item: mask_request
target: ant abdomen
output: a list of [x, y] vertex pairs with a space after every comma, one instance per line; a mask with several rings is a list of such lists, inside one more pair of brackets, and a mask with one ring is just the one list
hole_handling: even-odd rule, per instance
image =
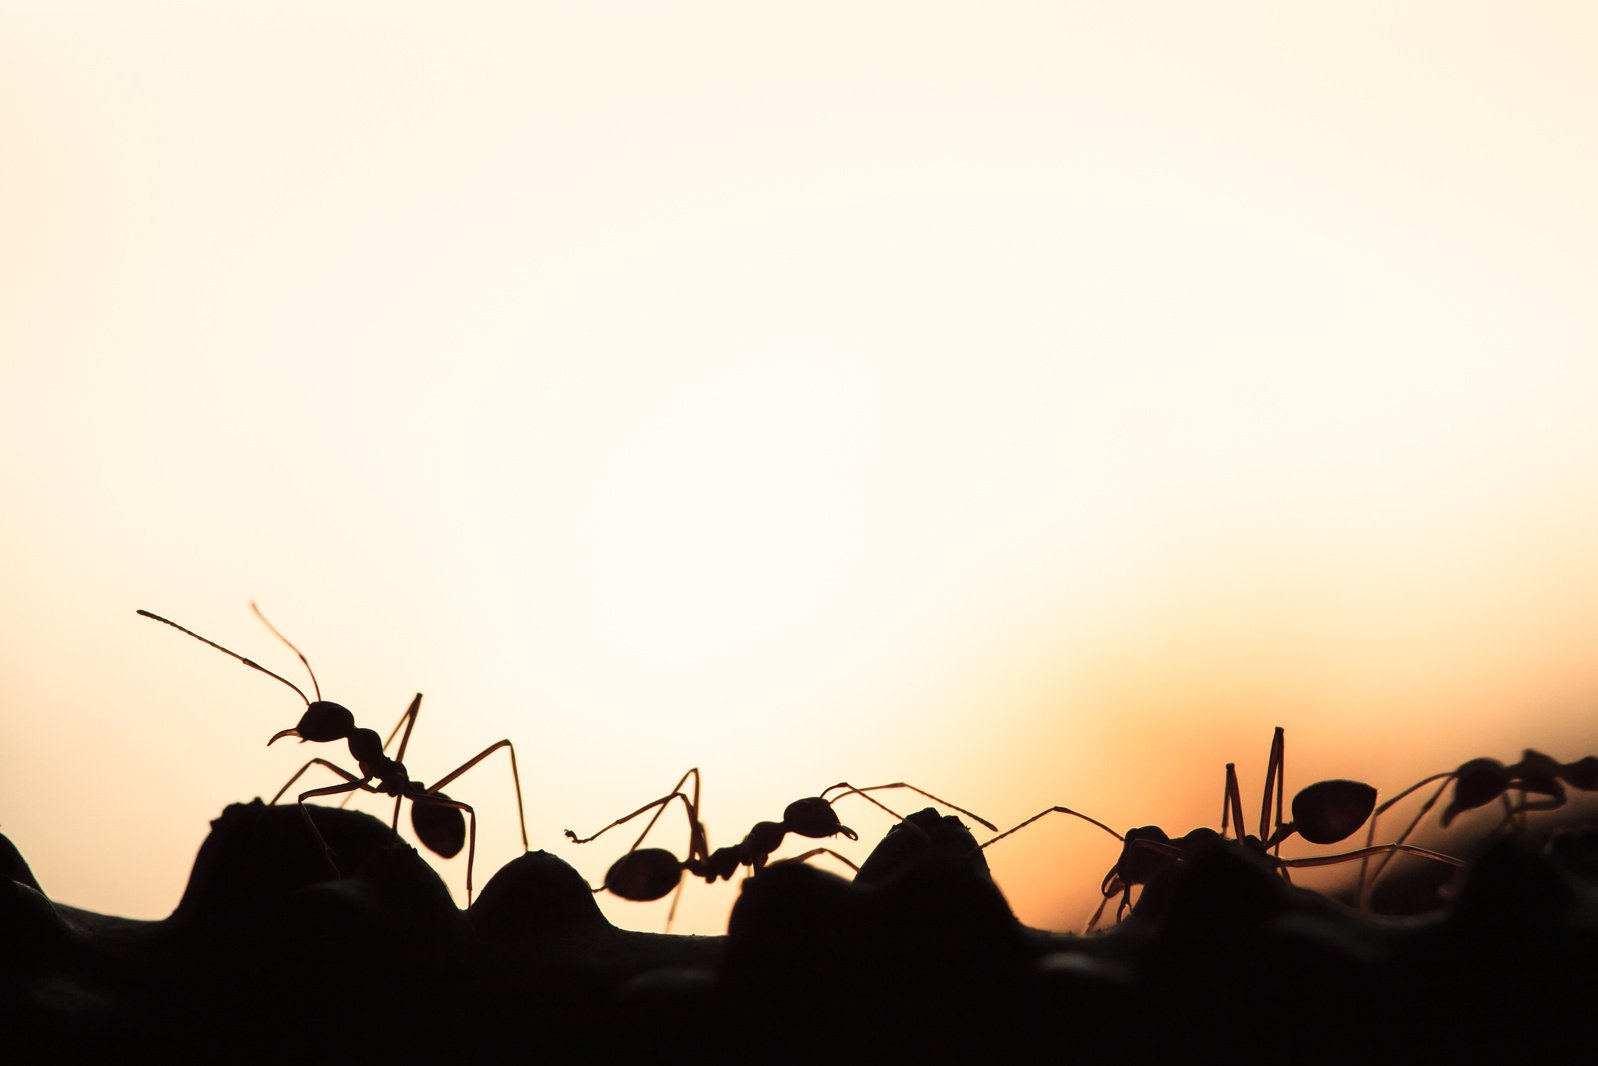
[[1377, 795], [1375, 788], [1363, 782], [1339, 779], [1316, 782], [1299, 791], [1292, 800], [1293, 824], [1299, 836], [1314, 844], [1330, 844], [1344, 840], [1364, 825], [1374, 809]]
[[[466, 820], [459, 808], [450, 805], [424, 801], [413, 801], [411, 809], [411, 822], [418, 839], [433, 852], [446, 859], [452, 858], [462, 850], [466, 841]], [[447, 801], [448, 797], [441, 793], [433, 793], [436, 798]]]
[[675, 888], [681, 880], [683, 864], [671, 851], [660, 848], [641, 848], [622, 855], [607, 871], [603, 887], [621, 898], [637, 902], [646, 902], [661, 899]]
[[808, 838], [819, 839], [841, 834], [851, 841], [859, 838], [852, 829], [842, 825], [833, 806], [821, 797], [807, 797], [792, 802], [784, 810], [783, 823], [789, 831]]

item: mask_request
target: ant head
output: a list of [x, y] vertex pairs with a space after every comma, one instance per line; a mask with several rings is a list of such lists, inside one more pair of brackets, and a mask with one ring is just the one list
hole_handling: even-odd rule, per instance
[[1170, 852], [1170, 837], [1156, 825], [1132, 828], [1125, 833], [1123, 849], [1115, 871], [1123, 885], [1146, 884], [1174, 860]]
[[1293, 823], [1299, 835], [1312, 844], [1329, 844], [1344, 840], [1365, 824], [1375, 807], [1376, 790], [1368, 784], [1349, 780], [1327, 780], [1310, 785], [1297, 793], [1292, 800]]
[[1453, 819], [1465, 811], [1477, 808], [1491, 802], [1501, 796], [1508, 784], [1507, 768], [1500, 761], [1490, 758], [1477, 758], [1462, 764], [1455, 772], [1454, 798], [1440, 818], [1440, 824], [1446, 828]]
[[[466, 833], [465, 819], [460, 809], [447, 803], [438, 803], [413, 800], [411, 807], [411, 822], [418, 839], [433, 852], [446, 859], [451, 858], [460, 852], [465, 843]], [[449, 800], [443, 793], [432, 793], [434, 799]]]
[[327, 742], [349, 737], [355, 728], [353, 713], [343, 706], [329, 701], [318, 700], [310, 703], [297, 726], [277, 733], [268, 742], [269, 746], [278, 740], [290, 736], [298, 738], [302, 741]]
[[1588, 791], [1598, 789], [1598, 756], [1589, 755], [1564, 767], [1562, 775], [1567, 782], [1577, 789]]
[[842, 825], [832, 805], [820, 797], [807, 797], [790, 803], [785, 809], [782, 821], [787, 830], [801, 836], [818, 839], [840, 834], [851, 840], [858, 840], [858, 833]]
[[680, 883], [683, 868], [682, 862], [671, 852], [660, 848], [642, 848], [623, 854], [607, 871], [604, 887], [620, 898], [637, 902], [644, 902], [662, 899]]

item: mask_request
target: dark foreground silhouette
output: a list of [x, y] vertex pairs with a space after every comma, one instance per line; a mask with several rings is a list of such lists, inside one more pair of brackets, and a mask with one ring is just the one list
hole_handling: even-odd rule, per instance
[[1078, 937], [1021, 926], [989, 876], [983, 854], [959, 819], [921, 810], [887, 833], [852, 882], [804, 864], [775, 864], [744, 883], [724, 937], [621, 931], [603, 918], [583, 877], [554, 855], [532, 851], [501, 868], [466, 912], [455, 907], [438, 875], [382, 822], [360, 812], [317, 807], [317, 823], [345, 876], [337, 881], [297, 809], [254, 802], [227, 807], [199, 851], [186, 893], [169, 919], [149, 923], [105, 916], [50, 902], [11, 843], [0, 836], [0, 1047], [7, 1061], [165, 1059], [215, 1061], [657, 1061], [1252, 1062], [1586, 1061], [1598, 1047], [1598, 834], [1574, 830], [1545, 845], [1506, 835], [1458, 873], [1448, 905], [1423, 916], [1377, 919], [1284, 882], [1257, 853], [1226, 841], [1186, 858], [1148, 885], [1132, 914], [1113, 929]]

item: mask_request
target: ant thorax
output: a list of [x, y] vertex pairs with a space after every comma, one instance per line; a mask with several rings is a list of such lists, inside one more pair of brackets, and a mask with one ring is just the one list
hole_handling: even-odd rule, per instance
[[376, 731], [362, 727], [350, 733], [348, 745], [351, 754], [356, 760], [364, 777], [368, 779], [377, 778], [382, 782], [382, 790], [391, 794], [400, 794], [411, 783], [403, 765], [384, 754], [382, 740]]

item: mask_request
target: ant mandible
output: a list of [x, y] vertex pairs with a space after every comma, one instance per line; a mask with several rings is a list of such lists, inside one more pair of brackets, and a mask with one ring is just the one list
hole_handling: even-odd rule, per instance
[[[333, 871], [339, 873], [333, 854], [305, 804], [307, 799], [362, 791], [395, 798], [391, 827], [397, 838], [400, 803], [411, 799], [411, 822], [418, 839], [428, 849], [448, 860], [467, 847], [466, 894], [470, 905], [475, 848], [476, 818], [474, 807], [444, 795], [441, 789], [501, 747], [508, 751], [515, 788], [524, 852], [530, 849], [514, 748], [508, 738], [497, 741], [430, 786], [411, 778], [402, 762], [423, 696], [418, 692], [386, 741], [372, 729], [356, 728], [352, 712], [342, 705], [321, 699], [319, 683], [305, 655], [265, 617], [254, 602], [249, 605], [259, 620], [301, 660], [311, 678], [316, 699], [311, 699], [297, 685], [263, 666], [167, 618], [142, 609], [137, 614], [168, 625], [281, 682], [299, 695], [308, 707], [297, 725], [272, 735], [267, 746], [286, 737], [321, 743], [345, 740], [360, 770], [359, 776], [323, 758], [312, 758], [296, 772], [270, 800], [274, 805], [302, 775], [315, 765], [324, 767], [345, 779], [342, 783], [317, 788], [298, 794], [298, 805]], [[395, 757], [386, 756], [386, 748], [403, 731]]]
[[1304, 788], [1292, 797], [1292, 821], [1283, 821], [1285, 782], [1285, 731], [1276, 726], [1269, 756], [1258, 833], [1245, 835], [1240, 785], [1234, 763], [1227, 763], [1220, 832], [1201, 827], [1173, 840], [1160, 826], [1140, 826], [1120, 834], [1094, 818], [1060, 805], [1045, 810], [980, 845], [984, 849], [1050, 814], [1064, 813], [1088, 822], [1122, 841], [1122, 852], [1101, 883], [1102, 900], [1086, 926], [1089, 932], [1097, 925], [1109, 900], [1119, 895], [1117, 922], [1132, 906], [1132, 888], [1146, 884], [1173, 865], [1224, 839], [1230, 824], [1237, 843], [1266, 858], [1283, 877], [1290, 879], [1289, 868], [1328, 865], [1402, 850], [1456, 866], [1463, 865], [1451, 857], [1403, 843], [1369, 846], [1350, 853], [1288, 860], [1280, 856], [1280, 845], [1295, 834], [1314, 844], [1334, 844], [1352, 835], [1370, 816], [1375, 803], [1375, 789], [1361, 782], [1337, 779], [1321, 781]]
[[[1440, 816], [1439, 823], [1445, 830], [1459, 815], [1501, 799], [1505, 815], [1498, 828], [1503, 828], [1519, 817], [1524, 825], [1527, 813], [1559, 809], [1567, 800], [1565, 785], [1583, 791], [1598, 790], [1598, 756], [1592, 755], [1564, 764], [1541, 752], [1526, 748], [1519, 762], [1507, 765], [1491, 757], [1472, 758], [1455, 769], [1426, 776], [1376, 807], [1370, 820], [1369, 835], [1374, 836], [1376, 820], [1394, 805], [1435, 781], [1439, 787], [1428, 797], [1396, 841], [1401, 843], [1410, 837], [1452, 783], [1454, 796]], [[1376, 881], [1393, 857], [1389, 853], [1375, 867], [1367, 879], [1367, 868], [1362, 866], [1357, 896], [1363, 905], [1368, 902]], [[1510, 791], [1519, 792], [1519, 802], [1511, 802]]]
[[[684, 872], [703, 879], [708, 883], [731, 878], [742, 865], [757, 874], [790, 832], [813, 840], [839, 835], [855, 841], [859, 834], [841, 823], [832, 805], [846, 796], [858, 795], [899, 820], [903, 817], [868, 793], [897, 788], [908, 789], [934, 802], [966, 815], [991, 830], [997, 828], [985, 819], [905, 782], [859, 787], [841, 781], [818, 794], [788, 803], [780, 822], [759, 821], [738, 844], [711, 850], [700, 814], [700, 770], [696, 767], [686, 772], [668, 794], [616, 820], [586, 838], [567, 828], [564, 833], [573, 843], [584, 844], [648, 812], [655, 812], [631, 847], [611, 865], [596, 893], [607, 890], [623, 899], [638, 902], [654, 901], [674, 892], [667, 920], [668, 930], [675, 912]], [[668, 849], [640, 846], [673, 799], [682, 801], [689, 824], [688, 855], [681, 859]], [[857, 872], [859, 867], [848, 858], [823, 845], [779, 862], [800, 862], [822, 854], [830, 855]], [[682, 790], [692, 780], [691, 795]]]

